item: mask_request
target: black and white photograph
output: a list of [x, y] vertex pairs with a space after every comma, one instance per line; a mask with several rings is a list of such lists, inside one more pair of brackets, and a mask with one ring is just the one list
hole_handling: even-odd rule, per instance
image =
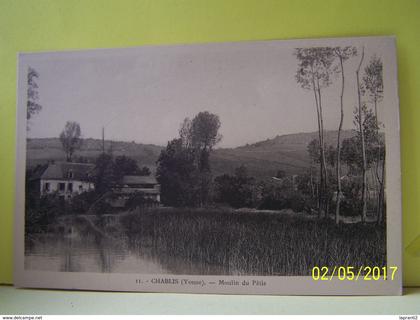
[[[401, 266], [401, 221], [399, 127], [395, 39], [388, 37], [351, 38], [246, 42], [160, 46], [20, 54], [19, 58], [15, 276], [17, 284], [23, 287], [70, 288], [111, 290], [219, 293], [315, 294], [400, 294], [401, 276], [371, 283], [332, 279], [336, 268], [345, 267], [365, 275], [368, 267], [380, 270]], [[315, 281], [314, 270], [325, 270], [331, 281]]]

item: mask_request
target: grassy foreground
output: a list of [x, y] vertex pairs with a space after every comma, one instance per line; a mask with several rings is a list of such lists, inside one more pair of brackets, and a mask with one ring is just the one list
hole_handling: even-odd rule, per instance
[[242, 211], [227, 209], [152, 208], [154, 209], [141, 209], [122, 216], [120, 221], [129, 237], [138, 250], [146, 249], [170, 268], [170, 260], [182, 260], [184, 264], [197, 266], [202, 274], [211, 274], [215, 272], [219, 274], [262, 275], [310, 275], [313, 266], [386, 266], [386, 243], [384, 226], [353, 224], [336, 226], [332, 221], [318, 221], [304, 216], [281, 213]]

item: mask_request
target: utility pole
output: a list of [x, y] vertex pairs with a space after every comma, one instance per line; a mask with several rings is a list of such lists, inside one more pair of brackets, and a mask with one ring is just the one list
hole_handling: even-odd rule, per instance
[[104, 125], [102, 128], [102, 153], [105, 154], [105, 145], [104, 134], [105, 136], [104, 131]]

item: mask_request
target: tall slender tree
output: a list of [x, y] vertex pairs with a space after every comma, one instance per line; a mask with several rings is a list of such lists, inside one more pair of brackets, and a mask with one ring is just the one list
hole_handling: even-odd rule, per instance
[[362, 154], [362, 205], [361, 218], [362, 222], [366, 222], [367, 214], [367, 163], [366, 154], [365, 139], [363, 121], [364, 117], [363, 113], [363, 109], [364, 105], [362, 101], [362, 89], [363, 91], [362, 85], [360, 82], [360, 69], [362, 65], [364, 58], [364, 47], [362, 47], [362, 51], [360, 61], [357, 69], [356, 70], [357, 94], [358, 94], [358, 107], [357, 111], [358, 115], [358, 125], [360, 141]]
[[210, 160], [210, 155], [215, 145], [220, 141], [222, 137], [218, 132], [221, 124], [218, 116], [207, 111], [198, 113], [192, 120], [186, 118], [181, 125], [179, 132], [179, 138], [174, 139], [168, 143], [166, 150], [163, 150], [158, 160], [157, 177], [162, 189], [162, 198], [165, 203], [178, 206], [184, 205], [202, 206], [209, 202], [212, 179]]
[[67, 121], [65, 127], [59, 137], [62, 144], [63, 149], [66, 154], [66, 159], [68, 162], [72, 162], [72, 157], [75, 151], [81, 147], [83, 141], [81, 137], [81, 131], [80, 126], [77, 122]]
[[327, 175], [324, 134], [323, 112], [322, 97], [322, 89], [330, 85], [331, 81], [332, 67], [335, 55], [332, 48], [328, 47], [312, 47], [310, 48], [296, 48], [294, 54], [298, 61], [298, 69], [296, 75], [296, 79], [303, 89], [312, 90], [314, 94], [315, 105], [317, 117], [320, 157], [320, 190], [318, 198], [318, 216], [327, 215], [328, 213]]
[[363, 84], [366, 91], [365, 93], [368, 97], [370, 102], [373, 104], [376, 123], [377, 154], [376, 159], [376, 178], [379, 185], [379, 189], [377, 203], [377, 221], [380, 223], [383, 217], [384, 189], [385, 167], [385, 158], [381, 146], [381, 137], [379, 133], [380, 126], [378, 119], [378, 103], [383, 99], [383, 65], [381, 60], [378, 56], [373, 56], [364, 70]]
[[340, 206], [342, 190], [341, 185], [341, 133], [343, 124], [344, 116], [344, 106], [343, 102], [345, 83], [344, 66], [344, 62], [353, 56], [357, 55], [357, 49], [354, 47], [348, 46], [343, 48], [339, 47], [334, 48], [334, 55], [338, 58], [339, 62], [340, 71], [341, 77], [341, 82], [340, 105], [340, 119], [337, 136], [337, 143], [336, 166], [337, 188], [336, 206], [335, 215], [335, 220], [338, 225], [340, 217]]
[[[42, 106], [39, 102], [39, 96], [37, 80], [39, 78], [39, 74], [34, 68], [30, 67], [29, 66], [27, 73], [27, 119], [28, 121], [36, 114], [41, 111], [42, 107]], [[29, 130], [29, 126], [27, 126], [28, 131]]]
[[190, 134], [191, 142], [190, 144], [193, 148], [199, 174], [200, 206], [205, 205], [209, 200], [212, 181], [212, 177], [210, 165], [210, 155], [215, 145], [221, 141], [222, 137], [218, 132], [221, 124], [220, 121], [219, 116], [206, 111], [197, 114], [191, 121]]

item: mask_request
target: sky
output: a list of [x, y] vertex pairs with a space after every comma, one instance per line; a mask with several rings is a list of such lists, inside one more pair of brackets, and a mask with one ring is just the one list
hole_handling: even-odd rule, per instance
[[[284, 134], [317, 131], [315, 102], [312, 91], [302, 89], [295, 79], [297, 61], [294, 55], [294, 43], [275, 41], [173, 46], [150, 46], [122, 49], [112, 49], [30, 54], [24, 56], [28, 64], [39, 72], [37, 83], [42, 111], [32, 118], [28, 137], [58, 137], [67, 121], [78, 121], [84, 138], [101, 138], [102, 126], [105, 126], [105, 139], [162, 145], [177, 136], [180, 125], [185, 117], [192, 118], [201, 111], [208, 111], [219, 115], [221, 123], [220, 133], [224, 137], [217, 147], [234, 147], [263, 140]], [[331, 86], [323, 90], [324, 124], [326, 130], [338, 130], [340, 79], [338, 73]], [[357, 93], [355, 83], [355, 70], [359, 61], [356, 56], [345, 63], [346, 86], [344, 98], [345, 108], [344, 129], [353, 128], [353, 111], [357, 102]], [[373, 53], [365, 47], [365, 64]]]

